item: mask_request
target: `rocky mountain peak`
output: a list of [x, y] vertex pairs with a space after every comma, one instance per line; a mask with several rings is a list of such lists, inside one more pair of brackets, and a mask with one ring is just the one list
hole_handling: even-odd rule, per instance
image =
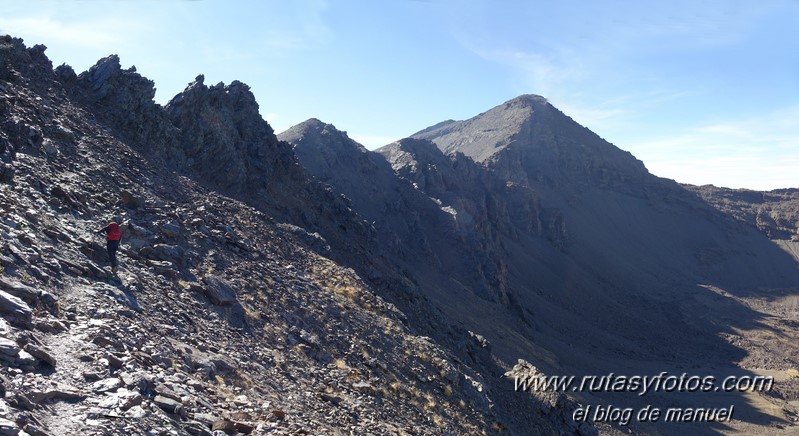
[[52, 63], [45, 54], [46, 46], [41, 44], [35, 45], [29, 48], [24, 45], [24, 41], [19, 38], [15, 38], [9, 35], [0, 35], [0, 80], [13, 81], [21, 80], [24, 81], [32, 81], [33, 79], [52, 78], [53, 74]]
[[540, 109], [546, 106], [551, 106], [547, 99], [541, 95], [533, 94], [523, 94], [505, 102], [502, 106], [507, 108], [512, 107], [519, 107], [523, 106]]
[[297, 129], [301, 130], [310, 129], [322, 130], [327, 127], [336, 128], [331, 124], [325, 123], [317, 118], [311, 118], [289, 129], [289, 131]]
[[101, 101], [105, 100], [110, 104], [118, 104], [124, 102], [119, 99], [124, 95], [136, 95], [141, 103], [152, 102], [155, 95], [154, 82], [145, 78], [136, 72], [136, 67], [132, 66], [126, 70], [122, 69], [118, 55], [112, 54], [100, 60], [87, 71], [80, 74], [78, 78], [91, 92], [94, 98]]
[[291, 144], [299, 162], [308, 172], [323, 181], [329, 180], [333, 172], [363, 172], [371, 174], [376, 172], [376, 167], [380, 162], [375, 161], [366, 148], [347, 136], [346, 132], [338, 130], [334, 125], [325, 123], [314, 117], [279, 134], [278, 138]]
[[305, 138], [304, 142], [305, 146], [309, 146], [309, 142], [313, 142], [315, 147], [323, 147], [327, 148], [334, 147], [341, 149], [336, 152], [350, 152], [356, 149], [360, 152], [364, 152], [367, 150], [362, 145], [350, 139], [345, 131], [341, 131], [331, 124], [326, 123], [316, 118], [311, 118], [303, 122], [290, 128], [278, 136], [279, 139], [288, 141], [289, 139], [296, 140], [294, 139]]
[[259, 113], [259, 107], [248, 85], [235, 80], [228, 85], [220, 83], [210, 86], [205, 85], [204, 76], [200, 75], [164, 107], [168, 118], [181, 132], [177, 142], [188, 167], [208, 181], [210, 185], [228, 193], [256, 192], [265, 188], [278, 174], [290, 171], [294, 161], [290, 148], [278, 141], [272, 129]]
[[429, 128], [411, 136], [415, 138], [431, 140], [445, 153], [461, 152], [478, 162], [484, 162], [511, 144], [513, 139], [533, 117], [532, 97], [524, 96], [505, 103], [468, 120], [446, 123], [439, 123], [440, 128]]
[[240, 112], [245, 116], [261, 118], [258, 113], [259, 107], [249, 85], [234, 79], [228, 86], [221, 82], [211, 86], [204, 85], [205, 77], [201, 73], [185, 88], [183, 92], [175, 96], [167, 105], [168, 111], [174, 116], [179, 116], [183, 107], [196, 101], [202, 100]]
[[527, 185], [542, 183], [546, 186], [572, 186], [579, 189], [589, 186], [606, 187], [612, 185], [618, 186], [633, 180], [639, 180], [648, 174], [643, 164], [627, 152], [622, 151], [579, 124], [553, 106], [543, 97], [535, 95], [522, 95], [495, 107], [468, 120], [440, 124], [440, 128], [429, 128], [417, 133], [413, 137], [432, 141], [446, 154], [461, 152], [475, 161], [493, 169], [505, 179]]

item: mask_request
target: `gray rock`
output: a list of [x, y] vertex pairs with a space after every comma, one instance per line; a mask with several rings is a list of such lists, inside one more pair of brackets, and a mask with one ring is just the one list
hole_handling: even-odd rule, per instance
[[56, 367], [57, 362], [56, 358], [52, 355], [50, 351], [45, 349], [45, 348], [32, 343], [28, 343], [24, 346], [24, 350], [33, 356], [40, 360], [45, 362], [54, 368]]
[[43, 150], [48, 156], [53, 157], [55, 156], [60, 152], [55, 142], [48, 138], [43, 139], [42, 148]]
[[106, 393], [104, 398], [98, 403], [98, 406], [105, 409], [115, 409], [117, 408], [123, 411], [127, 411], [135, 406], [140, 406], [143, 402], [143, 397], [139, 393], [130, 391], [121, 387], [116, 393]]
[[95, 288], [110, 296], [116, 301], [134, 311], [141, 313], [142, 309], [136, 297], [132, 292], [121, 289], [117, 287], [106, 284], [98, 284]]
[[120, 200], [124, 206], [130, 209], [136, 209], [144, 206], [144, 200], [140, 197], [126, 190], [120, 191]]
[[39, 298], [42, 303], [49, 309], [53, 310], [57, 309], [56, 304], [57, 300], [55, 296], [49, 292], [43, 290], [40, 293]]
[[25, 395], [34, 403], [39, 404], [48, 400], [61, 400], [68, 401], [81, 400], [87, 397], [85, 394], [76, 388], [65, 384], [59, 383], [56, 386], [46, 390], [34, 390]]
[[37, 425], [33, 423], [28, 423], [24, 425], [23, 430], [26, 433], [31, 436], [52, 436], [45, 431]]
[[132, 407], [124, 413], [125, 417], [130, 419], [137, 420], [141, 419], [147, 416], [148, 412], [140, 405]]
[[183, 424], [183, 427], [189, 434], [197, 436], [213, 436], [213, 434], [208, 428], [209, 426], [200, 422], [194, 421], [188, 421]]
[[159, 228], [161, 232], [167, 237], [173, 239], [180, 237], [181, 230], [180, 226], [172, 223], [163, 223]]
[[92, 389], [94, 392], [101, 393], [107, 392], [114, 391], [123, 386], [123, 382], [118, 378], [110, 378], [102, 380], [96, 382], [92, 385]]
[[13, 361], [19, 352], [20, 348], [16, 342], [6, 338], [0, 336], [0, 359], [3, 359], [7, 361], [13, 362]]
[[186, 261], [186, 250], [180, 246], [164, 244], [156, 244], [151, 247], [145, 247], [140, 252], [143, 256], [158, 260], [173, 262], [178, 268], [184, 268]]
[[67, 330], [66, 326], [61, 322], [57, 320], [44, 320], [42, 321], [37, 321], [35, 325], [36, 330], [46, 333], [57, 333], [62, 332]]
[[194, 420], [199, 422], [206, 426], [210, 426], [220, 418], [218, 416], [210, 413], [194, 413], [192, 416]]
[[15, 436], [19, 435], [21, 430], [16, 424], [16, 423], [10, 420], [4, 418], [0, 418], [0, 435], [5, 436]]
[[4, 291], [0, 291], [0, 314], [4, 315], [12, 325], [28, 328], [31, 328], [31, 323], [33, 316], [33, 312], [28, 304], [21, 299], [10, 294]]
[[9, 397], [7, 401], [9, 405], [15, 408], [28, 411], [32, 411], [36, 408], [36, 404], [29, 397], [24, 394], [20, 392], [16, 392]]
[[112, 274], [92, 262], [88, 261], [90, 262], [86, 262], [86, 268], [92, 276], [99, 278], [109, 278]]
[[229, 282], [221, 278], [214, 276], [206, 276], [203, 280], [207, 286], [204, 289], [205, 295], [210, 299], [213, 304], [222, 306], [231, 305], [237, 302], [236, 292]]
[[98, 99], [105, 97], [109, 91], [109, 89], [112, 85], [108, 83], [110, 78], [121, 68], [118, 55], [111, 55], [100, 60], [86, 72], [80, 74], [78, 79], [86, 81], [90, 84], [91, 91], [93, 91]]
[[183, 410], [182, 403], [171, 398], [160, 395], [156, 395], [152, 401], [160, 408], [166, 412], [172, 414], [179, 414]]
[[50, 280], [50, 276], [41, 269], [35, 266], [31, 266], [29, 269], [30, 274], [37, 279], [43, 282], [47, 282]]
[[15, 260], [12, 258], [3, 254], [0, 254], [0, 264], [4, 267], [11, 267], [15, 265]]
[[16, 281], [4, 277], [0, 277], [0, 288], [11, 294], [30, 302], [37, 301], [40, 295], [40, 291], [34, 288]]
[[136, 406], [140, 406], [143, 402], [143, 396], [137, 393], [133, 393], [130, 395], [123, 396], [124, 401], [119, 406], [121, 410], [126, 411]]
[[110, 353], [109, 352], [106, 356], [107, 361], [108, 359], [109, 367], [110, 369], [115, 370], [122, 369], [124, 366], [124, 361], [118, 357]]
[[237, 431], [236, 426], [234, 421], [224, 418], [218, 420], [212, 424], [212, 431], [216, 432], [219, 431], [223, 432], [226, 434], [235, 434]]

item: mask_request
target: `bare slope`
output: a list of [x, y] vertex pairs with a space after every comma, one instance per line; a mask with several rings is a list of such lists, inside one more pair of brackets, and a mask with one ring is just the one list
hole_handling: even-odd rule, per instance
[[783, 189], [768, 191], [758, 191], [742, 189], [719, 188], [711, 185], [705, 186], [684, 185], [686, 189], [695, 192], [710, 204], [726, 214], [730, 215], [744, 222], [755, 225], [763, 233], [772, 240], [786, 240], [799, 241], [799, 189]]
[[[153, 84], [131, 69], [122, 70], [113, 55], [79, 76], [66, 66], [53, 69], [41, 46], [26, 48], [19, 39], [0, 37], [0, 156], [3, 162], [0, 189], [0, 259], [3, 269], [0, 285], [0, 423], [11, 435], [23, 429], [29, 434], [150, 434], [209, 435], [212, 429], [231, 434], [282, 434], [315, 433], [396, 434], [401, 432], [475, 434], [498, 432], [504, 420], [495, 413], [484, 376], [431, 339], [415, 335], [405, 314], [375, 293], [373, 285], [334, 258], [348, 256], [358, 269], [381, 268], [385, 288], [393, 282], [395, 272], [367, 255], [368, 233], [334, 195], [304, 177], [285, 143], [279, 143], [265, 123], [249, 132], [253, 107], [245, 84], [206, 88], [199, 79], [165, 109], [151, 102]], [[120, 272], [116, 277], [107, 268], [102, 238], [95, 233], [114, 214], [125, 223]], [[542, 414], [527, 426], [541, 433], [556, 433], [563, 423]], [[479, 357], [485, 351], [475, 338], [459, 351]], [[518, 404], [529, 411], [540, 407], [532, 398]], [[211, 188], [242, 197], [243, 201], [218, 193]], [[308, 224], [310, 231], [284, 220]], [[217, 150], [232, 154], [220, 159]]]
[[[713, 340], [708, 330], [680, 329], [664, 338], [658, 333], [681, 322], [672, 318], [672, 310], [655, 310], [648, 304], [678, 304], [695, 293], [697, 284], [710, 283], [740, 295], [753, 295], [769, 289], [795, 289], [799, 279], [796, 263], [754, 230], [713, 209], [691, 192], [670, 181], [650, 176], [640, 162], [578, 125], [540, 98], [522, 96], [466, 121], [444, 125], [442, 132], [427, 131], [424, 135], [450, 154], [461, 151], [480, 159], [487, 170], [511, 182], [521, 183], [537, 192], [543, 205], [560, 211], [568, 243], [562, 248], [563, 255], [555, 257], [522, 239], [501, 242], [508, 248], [513, 247], [519, 255], [506, 258], [516, 266], [509, 266], [509, 274], [524, 277], [515, 287], [523, 295], [532, 287], [551, 290], [557, 295], [550, 299], [577, 310], [581, 317], [590, 317], [592, 325], [607, 328], [615, 342], [635, 331], [626, 347], [630, 352], [648, 355], [648, 344], [674, 341], [684, 352], [693, 353], [691, 345]], [[568, 275], [549, 275], [553, 268]], [[613, 309], [620, 302], [624, 302], [625, 310]], [[521, 303], [535, 296], [517, 298]], [[664, 347], [667, 353], [681, 352]]]
[[[436, 192], [413, 188], [423, 182], [432, 186], [436, 181], [408, 180], [397, 177], [392, 168], [382, 156], [370, 152], [333, 127], [316, 120], [310, 120], [280, 134], [279, 138], [291, 143], [301, 164], [318, 180], [331, 185], [351, 202], [353, 210], [369, 222], [381, 244], [381, 252], [394, 261], [398, 261], [413, 275], [436, 275], [440, 271], [447, 271], [453, 278], [469, 284], [471, 291], [481, 298], [491, 301], [501, 297], [492, 291], [496, 284], [489, 283], [492, 275], [485, 270], [493, 270], [493, 255], [472, 245], [475, 241], [464, 236], [476, 226], [476, 220], [485, 220], [486, 216], [473, 216], [485, 213], [484, 199], [453, 205], [438, 197]], [[450, 161], [429, 142], [428, 149], [438, 156], [446, 166]], [[469, 184], [478, 186], [484, 181], [477, 179], [466, 181], [462, 188], [474, 191]], [[481, 171], [474, 171], [475, 176], [481, 175]], [[425, 164], [435, 166], [432, 160]]]

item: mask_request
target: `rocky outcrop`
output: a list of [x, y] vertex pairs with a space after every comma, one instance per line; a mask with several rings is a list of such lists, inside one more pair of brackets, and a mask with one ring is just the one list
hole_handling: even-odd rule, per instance
[[377, 150], [390, 164], [400, 178], [410, 181], [414, 187], [431, 197], [452, 215], [460, 230], [467, 233], [483, 232], [482, 237], [492, 239], [492, 232], [499, 232], [511, 237], [518, 237], [518, 232], [542, 234], [543, 229], [541, 219], [541, 206], [537, 201], [537, 193], [518, 185], [510, 184], [488, 172], [470, 158], [459, 152], [447, 156], [430, 141], [407, 138], [381, 148]]
[[118, 55], [111, 55], [99, 61], [87, 71], [76, 76], [67, 65], [56, 70], [56, 75], [74, 100], [98, 115], [103, 122], [113, 128], [116, 135], [174, 170], [187, 174], [212, 188], [229, 194], [253, 199], [253, 204], [272, 196], [281, 197], [279, 189], [269, 189], [277, 180], [293, 181], [297, 185], [302, 185], [302, 174], [289, 147], [278, 142], [271, 128], [260, 116], [255, 98], [246, 84], [234, 80], [229, 86], [222, 83], [209, 87], [204, 84], [204, 78], [201, 74], [181, 93], [175, 96], [164, 108], [154, 102], [155, 88], [152, 81], [140, 75], [134, 66], [122, 69]]
[[236, 80], [227, 85], [221, 83], [209, 87], [204, 84], [204, 76], [200, 75], [186, 89], [171, 100], [165, 108], [172, 122], [181, 132], [178, 144], [191, 171], [198, 174], [214, 188], [236, 195], [245, 193], [254, 196], [285, 176], [295, 162], [289, 147], [278, 142], [271, 127], [260, 117], [258, 105], [248, 86]]
[[[591, 421], [577, 422], [573, 419], [575, 411], [580, 405], [565, 394], [554, 389], [533, 388], [536, 381], [542, 385], [546, 383], [547, 375], [541, 372], [533, 365], [520, 358], [515, 365], [503, 376], [513, 382], [517, 389], [532, 396], [539, 407], [533, 411], [543, 419], [554, 421], [560, 427], [569, 428], [572, 434], [580, 436], [596, 436], [600, 434]], [[523, 388], [518, 389], [519, 385]]]
[[46, 46], [41, 44], [33, 45], [31, 48], [25, 47], [22, 40], [8, 35], [2, 35], [0, 38], [0, 52], [3, 54], [0, 57], [0, 80], [10, 82], [29, 82], [27, 83], [45, 82], [53, 78], [53, 70], [52, 63], [45, 54]]
[[76, 76], [69, 66], [62, 66], [56, 72], [61, 81], [69, 91], [72, 98], [86, 106], [107, 125], [112, 126], [116, 134], [132, 144], [151, 153], [157, 151], [161, 156], [166, 157], [173, 163], [179, 163], [181, 156], [173, 151], [179, 133], [169, 122], [162, 108], [153, 101], [155, 94], [154, 82], [140, 75], [134, 66], [122, 70], [119, 57], [114, 54], [100, 60], [87, 71]]
[[353, 209], [370, 224], [376, 237], [380, 239], [384, 248], [401, 257], [407, 253], [430, 252], [431, 232], [450, 232], [452, 223], [447, 214], [443, 213], [435, 203], [423, 193], [413, 189], [406, 181], [397, 178], [389, 165], [380, 155], [370, 152], [331, 125], [313, 118], [282, 133], [278, 136], [293, 146], [299, 161], [306, 171], [316, 179], [331, 186], [336, 192], [342, 195], [347, 209]]
[[711, 185], [702, 186], [684, 185], [686, 189], [696, 193], [715, 208], [755, 227], [770, 239], [799, 241], [799, 189], [783, 189], [764, 192], [744, 189], [733, 189], [716, 187]]

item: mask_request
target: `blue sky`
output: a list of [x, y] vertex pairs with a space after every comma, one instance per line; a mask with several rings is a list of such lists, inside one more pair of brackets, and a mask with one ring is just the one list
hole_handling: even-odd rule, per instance
[[119, 54], [123, 67], [136, 65], [138, 72], [156, 82], [156, 102], [164, 104], [202, 72], [208, 84], [240, 80], [250, 85], [265, 118], [278, 133], [313, 116], [332, 124], [369, 148], [381, 146], [443, 120], [469, 118], [524, 93], [539, 94], [580, 123], [643, 161], [651, 173], [686, 183], [764, 189], [799, 186], [799, 0], [666, 0], [544, 1], [430, 0], [86, 1], [0, 1], [0, 32], [23, 38], [28, 45], [43, 43], [53, 64], [69, 63], [80, 73], [108, 54]]

